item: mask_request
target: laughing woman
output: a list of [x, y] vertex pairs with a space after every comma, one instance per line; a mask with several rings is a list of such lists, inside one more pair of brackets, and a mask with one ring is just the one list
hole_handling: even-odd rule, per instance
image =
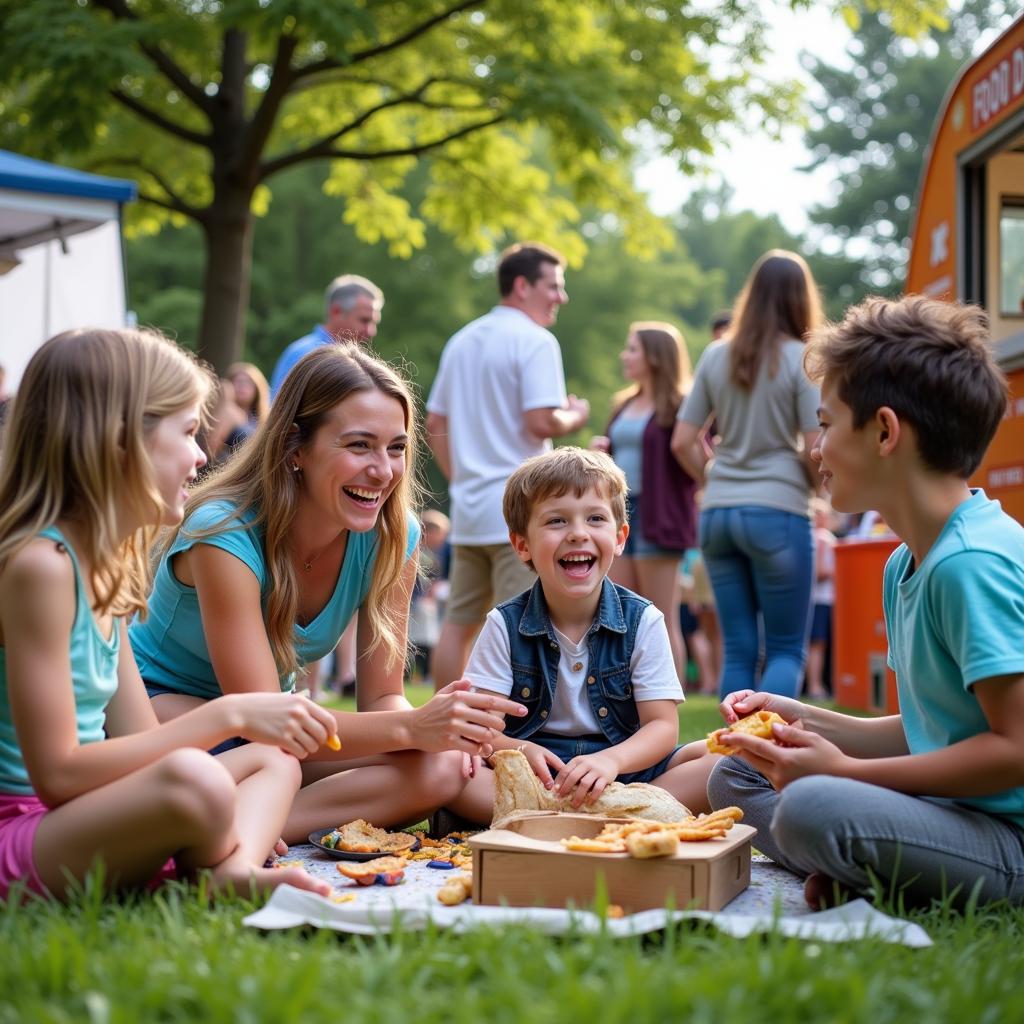
[[360, 714], [336, 712], [341, 751], [320, 750], [304, 763], [303, 783], [285, 827], [284, 839], [294, 843], [316, 828], [362, 817], [384, 826], [416, 820], [457, 796], [465, 782], [463, 769], [502, 727], [504, 713], [521, 714], [520, 705], [451, 686], [417, 710], [404, 697], [402, 679], [418, 529], [412, 510], [415, 427], [412, 401], [406, 385], [391, 368], [357, 347], [325, 346], [306, 356], [287, 376], [263, 428], [232, 461], [202, 484], [189, 500], [183, 525], [168, 538], [156, 576], [146, 621], [132, 624], [132, 645], [158, 717], [164, 721], [225, 693], [291, 690], [302, 668], [332, 651], [352, 616], [358, 614], [357, 704]]

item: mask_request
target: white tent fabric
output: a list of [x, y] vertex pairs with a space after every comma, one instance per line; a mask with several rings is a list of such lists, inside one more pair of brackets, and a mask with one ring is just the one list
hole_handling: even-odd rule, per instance
[[[125, 325], [125, 291], [120, 226], [121, 201], [135, 193], [132, 184], [87, 174], [0, 152], [0, 362], [6, 370], [5, 389], [13, 393], [32, 353], [50, 336], [68, 328], [80, 326], [117, 327]], [[2, 274], [3, 266], [14, 267]]]

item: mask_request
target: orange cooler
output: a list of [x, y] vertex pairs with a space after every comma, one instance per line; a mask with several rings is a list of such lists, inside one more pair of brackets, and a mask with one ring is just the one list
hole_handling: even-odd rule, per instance
[[882, 582], [885, 563], [900, 542], [893, 537], [841, 541], [835, 548], [835, 601], [833, 615], [833, 677], [836, 701], [840, 706], [861, 710], [893, 714], [898, 712], [895, 675], [887, 667], [887, 641], [883, 615]]

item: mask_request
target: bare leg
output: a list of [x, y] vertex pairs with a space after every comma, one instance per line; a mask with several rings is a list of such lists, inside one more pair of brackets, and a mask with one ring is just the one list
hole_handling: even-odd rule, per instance
[[468, 780], [461, 793], [454, 799], [449, 801], [446, 806], [456, 814], [471, 821], [487, 826], [493, 820], [494, 804], [494, 771], [483, 764], [472, 779]]
[[808, 647], [807, 663], [805, 669], [805, 695], [812, 699], [818, 700], [827, 698], [823, 678], [826, 644], [824, 640], [811, 640]]
[[236, 828], [236, 786], [228, 766], [201, 751], [185, 747], [125, 777], [75, 799], [50, 812], [42, 820], [35, 836], [34, 857], [40, 879], [59, 898], [67, 894], [69, 880], [81, 881], [99, 859], [106, 868], [106, 883], [111, 890], [139, 887], [151, 880], [171, 855], [186, 872], [211, 867], [217, 886], [230, 884], [238, 891], [248, 892], [253, 884], [264, 889], [286, 882], [310, 889], [320, 885], [303, 872], [268, 871], [231, 861], [239, 844]]
[[462, 677], [474, 639], [483, 622], [468, 624], [459, 624], [445, 620], [439, 638], [433, 652], [432, 671], [435, 690], [439, 690], [450, 683]]
[[673, 556], [654, 556], [633, 559], [637, 582], [637, 592], [651, 601], [664, 616], [678, 677], [682, 683], [685, 678], [686, 653], [679, 621], [679, 596], [678, 573], [679, 559]]
[[[683, 747], [672, 761], [668, 770], [654, 781], [653, 784], [668, 791], [694, 814], [705, 813], [711, 809], [707, 794], [707, 782], [712, 770], [719, 759], [719, 755], [706, 753], [706, 748], [702, 740]], [[704, 749], [704, 753], [699, 753], [698, 746]]]
[[462, 755], [452, 751], [434, 754], [412, 750], [340, 762], [318, 762], [303, 766], [304, 785], [295, 798], [283, 829], [283, 837], [287, 843], [304, 842], [312, 831], [362, 818], [381, 828], [418, 822], [440, 807], [448, 805], [461, 791], [465, 783], [461, 773]]
[[723, 662], [723, 641], [716, 608], [712, 605], [703, 605], [697, 615], [701, 630], [710, 641], [712, 656], [712, 673], [713, 685], [712, 692], [717, 694], [722, 672]]
[[701, 629], [699, 629], [688, 637], [688, 648], [697, 666], [698, 678], [698, 693], [707, 694], [717, 694], [717, 675], [714, 669], [714, 658], [710, 642]]

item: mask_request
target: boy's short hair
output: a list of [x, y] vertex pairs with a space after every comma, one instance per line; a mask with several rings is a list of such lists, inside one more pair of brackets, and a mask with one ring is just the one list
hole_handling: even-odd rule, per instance
[[528, 459], [507, 480], [503, 498], [503, 514], [510, 533], [525, 537], [531, 511], [536, 504], [549, 498], [562, 496], [571, 490], [578, 497], [591, 488], [603, 493], [608, 500], [617, 529], [627, 522], [625, 499], [628, 487], [624, 473], [609, 456], [601, 452], [570, 446], [564, 446]]
[[805, 356], [805, 372], [816, 382], [834, 383], [839, 398], [851, 408], [854, 429], [860, 429], [885, 405], [914, 427], [922, 462], [934, 472], [954, 474], [965, 480], [976, 470], [1004, 414], [1008, 398], [1007, 380], [992, 358], [988, 345], [988, 326], [985, 312], [975, 305], [957, 305], [916, 295], [893, 301], [875, 297], [849, 309], [841, 324], [827, 324], [816, 332]]

